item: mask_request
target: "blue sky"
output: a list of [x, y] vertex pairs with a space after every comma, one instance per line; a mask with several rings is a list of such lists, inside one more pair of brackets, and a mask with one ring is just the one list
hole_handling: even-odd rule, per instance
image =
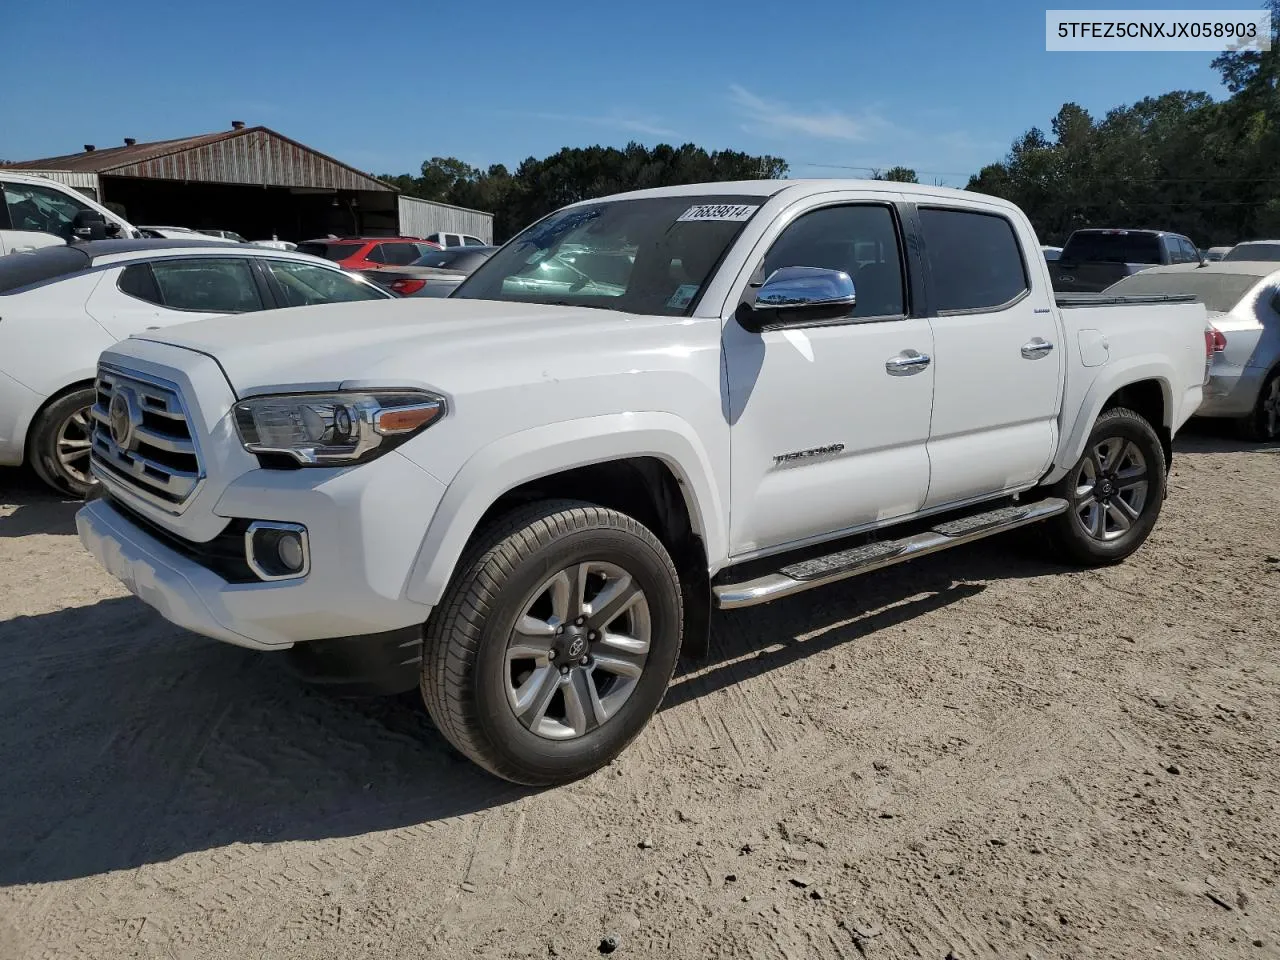
[[[335, 2], [152, 0], [42, 0], [10, 4], [0, 25], [5, 50], [0, 66], [0, 159], [23, 160], [120, 144], [127, 135], [142, 142], [225, 129], [233, 119], [266, 126], [373, 173], [410, 172], [432, 155], [452, 155], [479, 166], [549, 154], [562, 146], [672, 142], [779, 155], [791, 162], [791, 176], [857, 176], [837, 166], [916, 167], [923, 180], [962, 185], [970, 172], [1004, 155], [1012, 139], [1034, 124], [1045, 127], [1063, 101], [1077, 101], [1093, 112], [1178, 88], [1224, 95], [1207, 53], [1047, 53], [1044, 49], [1044, 5], [1013, 0], [977, 4], [920, 2], [646, 0], [642, 2], [546, 4], [522, 0]], [[1254, 1], [1144, 4], [1167, 9], [1251, 8]], [[1090, 8], [1145, 6], [1089, 3]]]

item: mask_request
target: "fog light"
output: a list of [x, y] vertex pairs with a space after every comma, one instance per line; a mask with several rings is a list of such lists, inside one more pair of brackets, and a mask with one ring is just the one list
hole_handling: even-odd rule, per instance
[[254, 521], [248, 528], [245, 535], [246, 561], [255, 574], [262, 580], [276, 580], [301, 578], [309, 572], [309, 548], [306, 528], [301, 525], [271, 521]]
[[286, 532], [281, 534], [277, 542], [276, 551], [278, 557], [285, 568], [292, 572], [300, 570], [304, 563], [304, 554], [300, 536], [292, 532]]

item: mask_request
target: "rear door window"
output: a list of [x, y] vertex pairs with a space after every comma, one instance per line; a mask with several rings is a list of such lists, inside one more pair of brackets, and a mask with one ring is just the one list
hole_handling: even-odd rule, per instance
[[151, 265], [164, 305], [172, 309], [214, 313], [237, 313], [261, 310], [263, 305], [248, 258], [193, 258], [156, 261]]
[[446, 247], [455, 247], [463, 245], [461, 236], [454, 234], [446, 234]]
[[1012, 224], [1003, 216], [957, 209], [921, 208], [919, 214], [931, 278], [933, 305], [940, 313], [999, 309], [1010, 304], [1030, 288], [1020, 247]]

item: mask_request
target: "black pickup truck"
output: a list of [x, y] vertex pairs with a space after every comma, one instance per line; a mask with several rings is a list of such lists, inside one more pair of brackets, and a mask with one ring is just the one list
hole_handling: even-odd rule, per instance
[[1200, 262], [1201, 258], [1196, 247], [1186, 236], [1155, 230], [1101, 229], [1081, 229], [1070, 235], [1057, 261], [1049, 264], [1052, 286], [1059, 292], [1099, 292], [1126, 277], [1152, 266]]

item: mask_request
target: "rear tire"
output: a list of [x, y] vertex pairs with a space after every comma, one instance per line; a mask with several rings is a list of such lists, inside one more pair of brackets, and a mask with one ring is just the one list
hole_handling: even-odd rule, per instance
[[1124, 560], [1145, 542], [1158, 518], [1166, 491], [1166, 474], [1163, 448], [1153, 426], [1135, 411], [1118, 407], [1104, 411], [1093, 426], [1083, 456], [1051, 490], [1052, 494], [1068, 501], [1068, 511], [1044, 523], [1051, 546], [1066, 561], [1085, 566], [1111, 565]]
[[560, 500], [533, 504], [500, 517], [473, 539], [426, 628], [421, 691], [434, 722], [453, 746], [493, 774], [516, 783], [538, 786], [564, 783], [589, 775], [615, 758], [640, 732], [661, 703], [678, 660], [682, 628], [682, 600], [678, 576], [669, 554], [651, 531], [623, 513], [581, 502]]
[[94, 388], [83, 388], [72, 391], [52, 402], [41, 411], [32, 425], [28, 449], [28, 454], [32, 468], [42, 482], [61, 494], [83, 499], [97, 484], [89, 470], [91, 420], [88, 412], [96, 398]]
[[1257, 442], [1269, 442], [1280, 438], [1280, 370], [1275, 370], [1267, 377], [1261, 388], [1253, 411], [1237, 423], [1240, 436], [1244, 439]]

